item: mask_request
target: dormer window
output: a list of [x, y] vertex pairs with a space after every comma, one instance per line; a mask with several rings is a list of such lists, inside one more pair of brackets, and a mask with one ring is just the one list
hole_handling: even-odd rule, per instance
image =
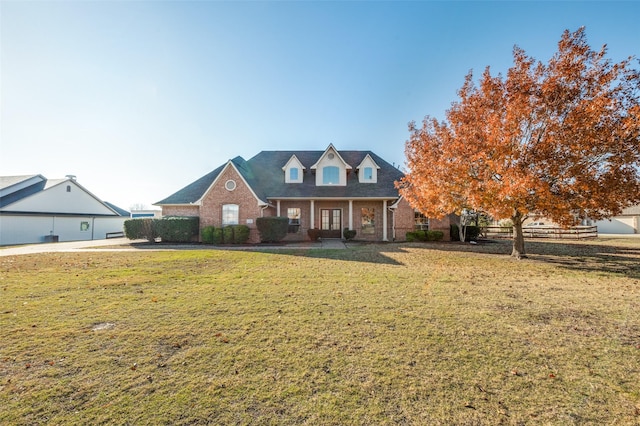
[[363, 179], [367, 181], [369, 181], [373, 180], [373, 168], [371, 167], [365, 167], [363, 170]]
[[323, 185], [337, 185], [340, 181], [339, 172], [339, 168], [336, 166], [327, 166], [323, 168]]
[[299, 178], [299, 169], [295, 167], [293, 167], [289, 169], [289, 180], [292, 181], [297, 181]]
[[319, 158], [310, 168], [313, 171], [315, 171], [315, 176], [316, 186], [322, 186], [326, 185], [337, 186], [347, 186], [347, 174], [352, 168], [342, 157], [338, 151], [331, 144]]
[[360, 183], [377, 183], [377, 172], [379, 168], [380, 168], [368, 153], [357, 168], [359, 180]]
[[282, 168], [285, 174], [285, 183], [303, 183], [303, 174], [305, 168], [296, 156], [297, 155], [292, 155], [288, 161]]

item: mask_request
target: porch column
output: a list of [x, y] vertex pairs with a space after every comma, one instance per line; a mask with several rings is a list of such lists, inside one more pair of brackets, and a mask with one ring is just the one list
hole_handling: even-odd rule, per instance
[[315, 215], [314, 208], [314, 200], [310, 200], [310, 229], [315, 229], [315, 224], [314, 213]]
[[348, 229], [351, 230], [353, 229], [353, 200], [349, 200], [349, 222]]
[[277, 212], [276, 216], [278, 216], [279, 218], [281, 211], [280, 204], [280, 200], [277, 200]]
[[387, 232], [387, 205], [387, 200], [383, 200], [383, 216], [382, 214], [383, 220], [383, 236], [382, 240], [384, 241], [388, 241]]

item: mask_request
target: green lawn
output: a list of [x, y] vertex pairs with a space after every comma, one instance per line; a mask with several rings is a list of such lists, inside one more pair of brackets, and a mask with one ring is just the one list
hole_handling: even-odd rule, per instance
[[346, 250], [252, 251], [207, 250], [65, 253], [0, 258], [0, 424], [59, 424], [368, 424], [536, 424], [640, 425], [640, 240], [599, 240], [580, 243], [528, 242], [529, 260], [511, 260], [509, 242], [494, 242], [476, 246], [451, 243], [352, 245]]

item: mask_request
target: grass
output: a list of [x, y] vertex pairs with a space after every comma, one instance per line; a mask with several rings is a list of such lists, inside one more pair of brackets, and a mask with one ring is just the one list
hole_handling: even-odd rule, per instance
[[508, 241], [475, 246], [455, 244], [351, 244], [347, 250], [275, 250], [271, 252], [211, 250], [63, 253], [0, 258], [0, 424], [471, 424], [640, 424], [640, 240], [601, 240], [586, 242], [530, 242], [527, 247], [531, 257], [523, 261], [512, 261]]

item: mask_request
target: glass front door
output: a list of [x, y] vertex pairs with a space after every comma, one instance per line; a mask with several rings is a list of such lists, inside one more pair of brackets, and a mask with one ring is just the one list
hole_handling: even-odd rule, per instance
[[341, 218], [341, 209], [321, 209], [321, 238], [341, 238], [341, 231], [342, 227]]

